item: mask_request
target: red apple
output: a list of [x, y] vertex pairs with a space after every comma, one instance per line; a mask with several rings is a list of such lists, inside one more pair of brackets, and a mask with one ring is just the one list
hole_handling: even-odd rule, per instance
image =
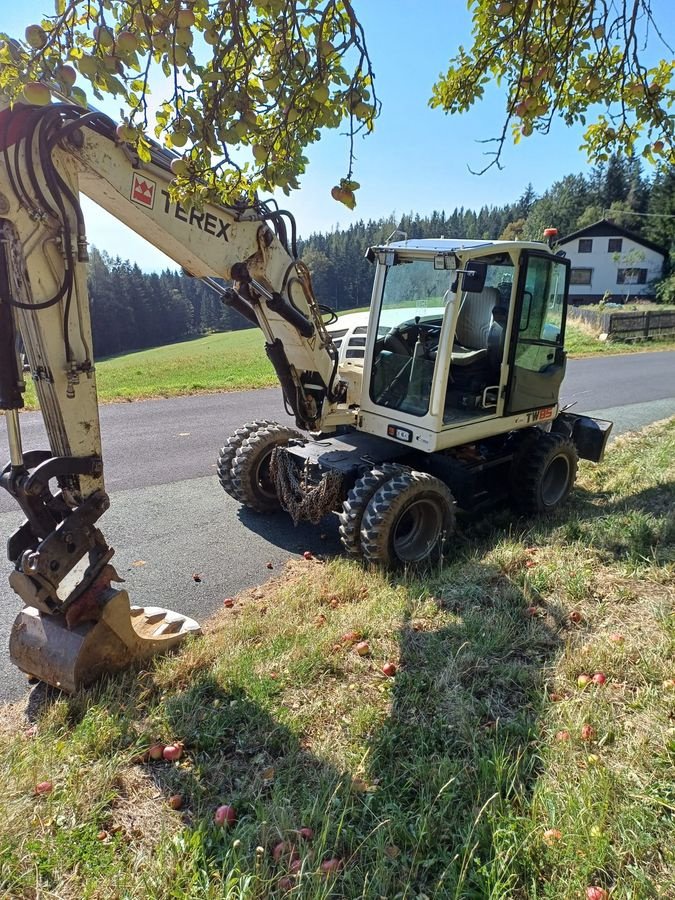
[[572, 610], [569, 615], [570, 622], [577, 624], [583, 621], [583, 617], [580, 611], [576, 610]]
[[526, 611], [526, 615], [530, 617], [538, 617], [542, 611], [539, 607], [535, 606], [529, 606]]
[[555, 737], [557, 741], [562, 742], [568, 741], [570, 738], [570, 734], [568, 730], [561, 730], [556, 733]]
[[223, 600], [223, 606], [226, 608], [233, 608], [234, 606], [234, 599], [230, 598], [227, 598]]
[[287, 841], [279, 841], [274, 847], [272, 853], [275, 863], [278, 863], [283, 860], [290, 862], [298, 858], [298, 853], [295, 847], [295, 845]]
[[308, 841], [313, 839], [314, 833], [312, 828], [304, 826], [299, 829], [297, 833], [302, 839]]
[[291, 890], [294, 886], [294, 881], [293, 877], [289, 876], [285, 876], [280, 878], [278, 882], [278, 886], [281, 891], [287, 892]]
[[382, 671], [385, 676], [390, 677], [395, 676], [397, 670], [396, 665], [390, 662], [386, 662], [382, 668]]
[[625, 642], [625, 638], [622, 634], [614, 632], [609, 635], [610, 641], [620, 644]]
[[349, 631], [342, 636], [342, 641], [346, 643], [354, 643], [360, 641], [362, 636], [360, 632], [356, 631]]
[[607, 900], [608, 896], [609, 896], [607, 890], [596, 886], [589, 886], [586, 890], [586, 900]]
[[162, 759], [165, 747], [165, 745], [161, 743], [158, 743], [153, 745], [149, 748], [148, 753], [149, 758], [156, 761]]
[[370, 649], [369, 645], [367, 641], [361, 641], [355, 645], [355, 649], [359, 656], [366, 656], [370, 654]]
[[44, 794], [51, 793], [53, 789], [53, 782], [49, 781], [44, 781], [39, 783], [35, 787], [35, 793], [38, 795]]
[[303, 552], [303, 556], [305, 560], [311, 560], [313, 557], [312, 551], [307, 550]]
[[581, 739], [585, 741], [590, 741], [594, 739], [596, 734], [595, 729], [589, 724], [584, 724], [581, 729]]
[[343, 868], [343, 863], [341, 859], [337, 858], [331, 858], [322, 862], [320, 867], [322, 874], [327, 875], [337, 874]]
[[168, 804], [171, 809], [178, 810], [182, 808], [183, 804], [183, 797], [179, 794], [175, 794], [169, 797]]
[[232, 826], [236, 821], [236, 813], [233, 807], [229, 805], [221, 805], [216, 810], [214, 814], [214, 823], [219, 826]]
[[593, 675], [592, 682], [598, 685], [603, 685], [606, 683], [607, 679], [604, 673], [598, 672]]
[[168, 761], [176, 761], [181, 758], [183, 752], [183, 748], [181, 744], [177, 743], [168, 745], [163, 750], [163, 758]]

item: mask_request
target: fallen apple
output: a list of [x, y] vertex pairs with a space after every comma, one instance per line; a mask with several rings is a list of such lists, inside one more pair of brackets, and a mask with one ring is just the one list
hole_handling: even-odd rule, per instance
[[221, 805], [216, 810], [214, 814], [214, 823], [218, 826], [224, 827], [225, 826], [232, 826], [236, 821], [236, 813], [234, 809], [231, 805]]
[[312, 828], [304, 826], [298, 830], [298, 834], [302, 839], [307, 841], [311, 840], [314, 836], [314, 832]]
[[562, 833], [557, 829], [546, 829], [543, 834], [543, 840], [548, 846], [552, 846], [558, 841], [562, 838]]
[[570, 622], [577, 624], [583, 621], [583, 616], [579, 610], [572, 610], [569, 615]]
[[362, 637], [361, 633], [357, 631], [350, 631], [345, 633], [342, 637], [342, 641], [346, 643], [354, 643], [360, 641]]
[[176, 743], [165, 746], [163, 750], [163, 758], [168, 761], [176, 761], [180, 759], [183, 752], [182, 744]]
[[227, 598], [223, 600], [223, 606], [226, 608], [233, 608], [234, 606], [234, 599], [230, 598]]
[[577, 681], [578, 687], [583, 690], [586, 686], [592, 682], [592, 677], [586, 674], [582, 674], [578, 676]]
[[343, 868], [343, 861], [338, 858], [331, 858], [322, 862], [320, 868], [322, 873], [326, 875], [336, 874]]
[[603, 685], [606, 683], [607, 679], [604, 673], [598, 672], [593, 675], [592, 679], [593, 683], [599, 685]]
[[370, 649], [369, 645], [367, 641], [361, 641], [355, 645], [355, 649], [359, 656], [366, 656], [370, 654]]
[[303, 552], [303, 556], [305, 560], [311, 560], [313, 557], [312, 551], [307, 550]]
[[586, 888], [586, 900], [607, 900], [609, 895], [607, 891], [603, 888], [595, 886], [590, 886]]
[[290, 862], [298, 858], [298, 853], [295, 847], [295, 845], [288, 841], [280, 841], [273, 848], [272, 855], [276, 864], [283, 860]]
[[581, 729], [581, 739], [585, 741], [590, 741], [594, 739], [596, 733], [594, 728], [589, 724], [584, 724]]
[[35, 787], [35, 794], [39, 795], [44, 794], [51, 793], [53, 789], [53, 782], [49, 781], [44, 781], [39, 783]]
[[594, 766], [598, 765], [600, 761], [600, 757], [596, 754], [588, 754], [587, 758], [587, 762], [589, 766]]
[[609, 639], [614, 643], [621, 644], [625, 642], [625, 638], [622, 634], [614, 632], [609, 635]]
[[561, 730], [556, 733], [555, 738], [557, 741], [562, 742], [568, 741], [570, 738], [570, 732], [567, 730]]
[[179, 794], [174, 794], [169, 797], [168, 804], [171, 809], [178, 810], [182, 808], [183, 804], [183, 797]]
[[287, 892], [293, 889], [294, 885], [294, 881], [293, 877], [289, 876], [284, 876], [278, 880], [278, 886], [281, 891]]
[[163, 756], [165, 745], [160, 743], [158, 743], [151, 746], [148, 751], [148, 755], [151, 760], [161, 760]]
[[395, 676], [397, 669], [395, 663], [388, 662], [383, 665], [382, 670], [383, 674], [388, 677], [392, 677]]

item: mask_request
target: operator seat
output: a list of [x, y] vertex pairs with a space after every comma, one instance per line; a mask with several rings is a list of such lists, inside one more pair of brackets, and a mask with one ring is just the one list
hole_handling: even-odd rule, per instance
[[451, 362], [453, 366], [466, 367], [486, 359], [488, 352], [488, 340], [491, 327], [493, 323], [493, 309], [499, 304], [500, 298], [499, 291], [492, 287], [485, 287], [480, 294], [472, 293], [465, 293], [461, 305], [456, 327], [455, 340], [451, 355]]

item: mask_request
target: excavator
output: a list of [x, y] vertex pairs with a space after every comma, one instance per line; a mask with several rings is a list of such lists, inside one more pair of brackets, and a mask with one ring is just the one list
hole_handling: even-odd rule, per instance
[[[111, 503], [105, 489], [87, 282], [87, 238], [79, 197], [84, 194], [165, 253], [193, 277], [202, 279], [264, 335], [264, 345], [298, 429], [265, 420], [246, 424], [227, 439], [218, 457], [218, 477], [226, 493], [263, 515], [284, 507], [296, 521], [338, 513], [340, 537], [347, 554], [387, 568], [418, 568], [438, 564], [451, 549], [457, 510], [476, 510], [505, 497], [526, 513], [551, 513], [565, 500], [574, 482], [579, 457], [600, 462], [612, 424], [560, 409], [569, 263], [548, 241], [412, 240], [401, 234], [367, 251], [375, 273], [368, 320], [353, 328], [345, 353], [339, 346], [346, 333], [315, 297], [309, 271], [298, 256], [294, 219], [272, 202], [246, 201], [230, 206], [181, 204], [172, 193], [174, 153], [151, 141], [150, 161], [142, 161], [105, 114], [63, 101], [41, 106], [0, 103], [0, 404], [7, 428], [10, 459], [0, 474], [0, 484], [18, 503], [26, 520], [7, 540], [11, 587], [23, 603], [10, 634], [10, 658], [25, 673], [71, 693], [104, 674], [147, 661], [199, 631], [197, 622], [161, 607], [133, 607], [111, 562], [114, 551], [97, 525]], [[21, 433], [25, 354], [48, 437], [48, 449], [24, 449]]]

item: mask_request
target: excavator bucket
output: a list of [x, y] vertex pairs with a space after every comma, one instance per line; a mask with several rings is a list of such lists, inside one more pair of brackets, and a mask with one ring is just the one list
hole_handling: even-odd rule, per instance
[[10, 637], [10, 655], [12, 662], [27, 674], [69, 693], [73, 693], [103, 675], [148, 661], [151, 657], [172, 650], [188, 636], [201, 633], [199, 625], [192, 619], [159, 607], [131, 607], [127, 591], [108, 587], [104, 595], [96, 597], [100, 615], [96, 621], [81, 621], [73, 625], [73, 617], [59, 613], [50, 615], [31, 607], [25, 607], [14, 622]]

